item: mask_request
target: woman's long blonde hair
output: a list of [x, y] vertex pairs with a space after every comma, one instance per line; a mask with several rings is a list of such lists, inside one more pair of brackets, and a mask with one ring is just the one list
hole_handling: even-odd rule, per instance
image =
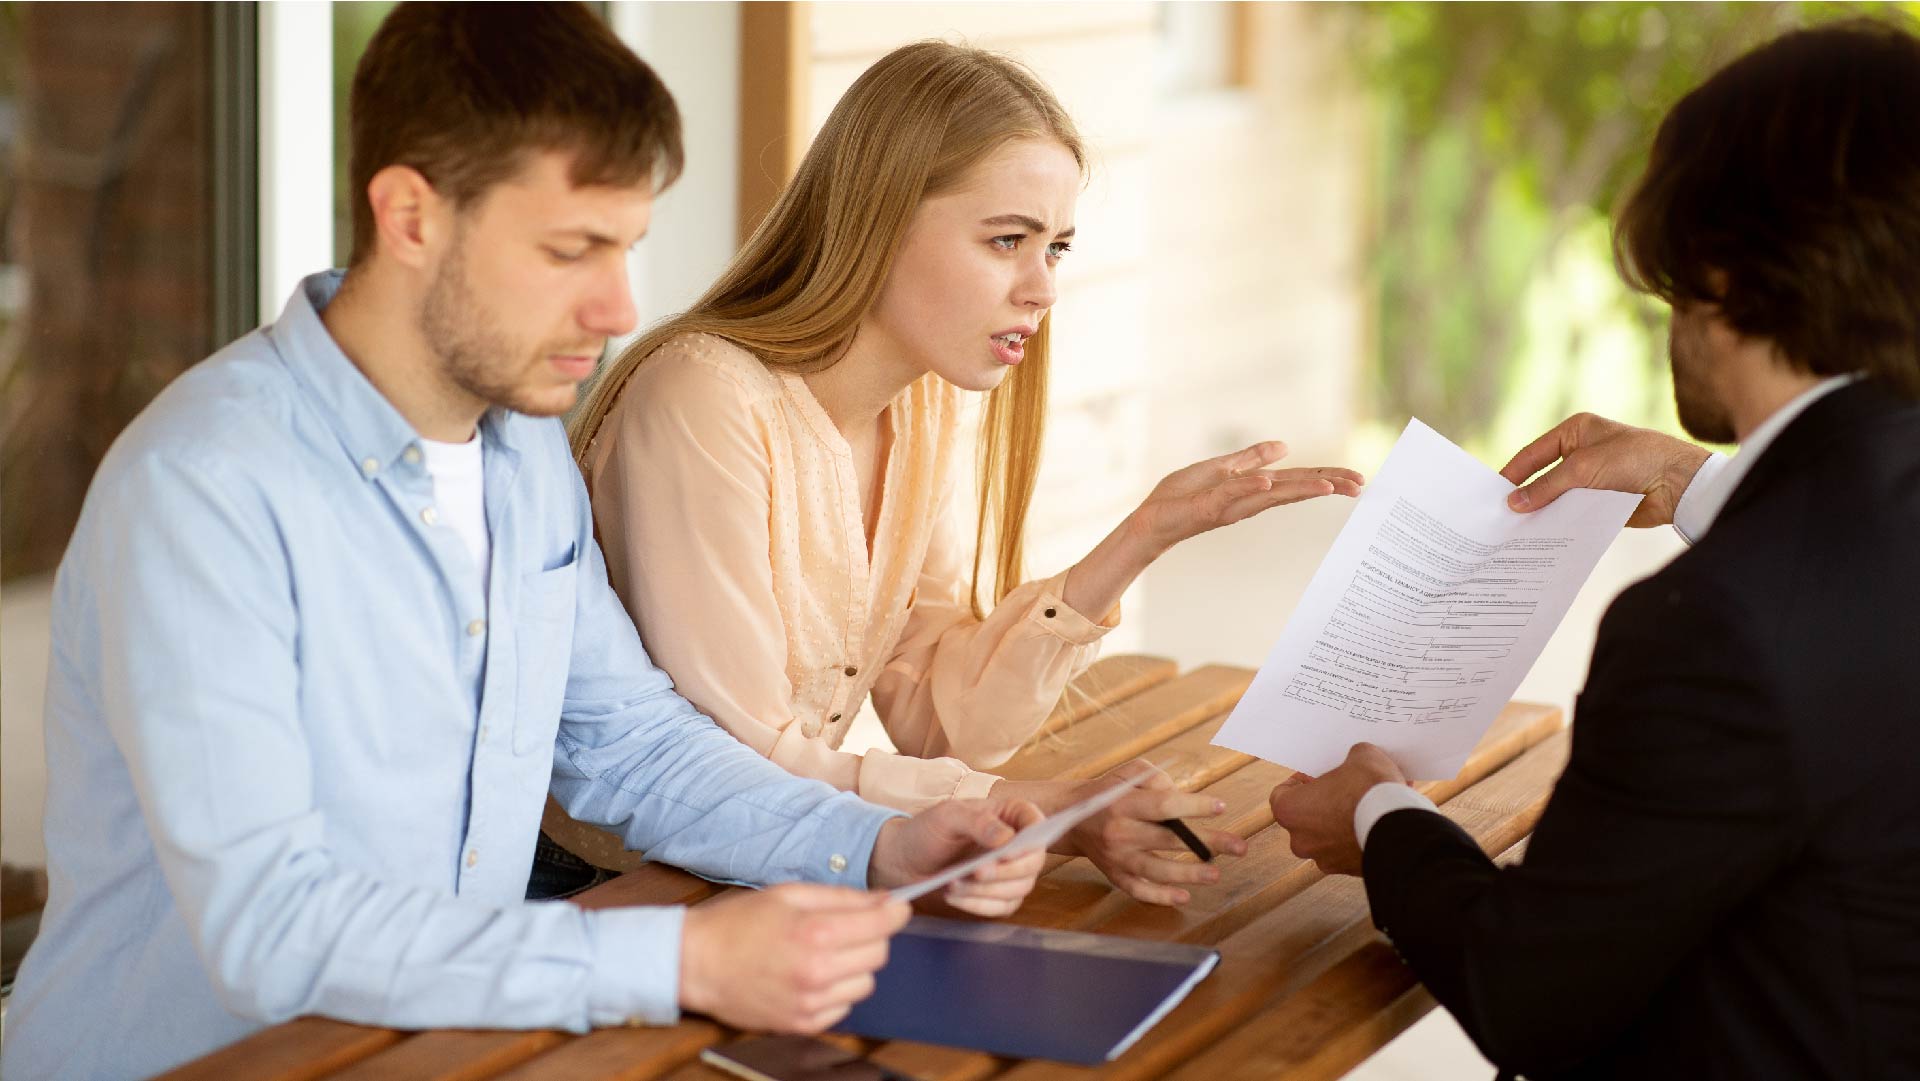
[[[879, 294], [911, 217], [923, 199], [959, 186], [970, 169], [1010, 140], [1048, 138], [1066, 147], [1085, 170], [1085, 149], [1071, 120], [1050, 91], [1023, 65], [999, 54], [939, 41], [925, 41], [898, 48], [868, 68], [838, 102], [778, 201], [713, 286], [687, 311], [657, 324], [621, 353], [598, 382], [569, 425], [572, 450], [582, 465], [604, 419], [636, 367], [666, 342], [682, 334], [707, 333], [732, 341], [773, 367], [821, 371], [841, 358]], [[979, 615], [982, 556], [989, 533], [995, 538], [995, 602], [1022, 582], [1025, 523], [1037, 477], [1047, 393], [1049, 320], [1027, 341], [1024, 359], [988, 397], [980, 437], [979, 500], [971, 601]]]

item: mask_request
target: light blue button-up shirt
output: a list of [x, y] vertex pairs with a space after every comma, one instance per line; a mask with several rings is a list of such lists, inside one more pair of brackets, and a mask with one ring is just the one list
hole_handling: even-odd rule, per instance
[[337, 272], [307, 278], [275, 324], [252, 333], [177, 379], [122, 435], [98, 471], [56, 581], [47, 710], [49, 903], [10, 1004], [3, 1060], [7, 1079], [146, 1076], [296, 1014], [395, 1026], [564, 1027], [676, 1019], [681, 908], [585, 911], [568, 904], [522, 902], [548, 785], [575, 818], [616, 827], [632, 848], [717, 879], [755, 883], [799, 879], [864, 886], [872, 842], [891, 813], [779, 769], [701, 716], [651, 663], [606, 577], [584, 490], [559, 422], [495, 410], [481, 420], [492, 575], [486, 597], [465, 545], [439, 517], [415, 431], [337, 348], [318, 316], [340, 282]]

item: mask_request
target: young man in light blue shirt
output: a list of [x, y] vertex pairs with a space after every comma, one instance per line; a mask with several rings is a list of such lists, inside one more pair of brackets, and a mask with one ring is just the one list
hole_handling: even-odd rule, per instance
[[[865, 995], [907, 908], [867, 889], [919, 879], [1038, 816], [1029, 804], [950, 802], [909, 820], [779, 769], [699, 715], [650, 661], [606, 578], [584, 491], [559, 421], [608, 339], [634, 327], [624, 259], [646, 230], [653, 192], [679, 170], [679, 124], [664, 86], [586, 10], [401, 5], [371, 43], [353, 86], [355, 249], [351, 269], [308, 277], [277, 319], [180, 377], [126, 430], [98, 471], [57, 579], [47, 712], [49, 903], [11, 1004], [3, 1070], [8, 1078], [145, 1076], [208, 1052], [265, 1024], [308, 1013], [394, 1027], [560, 1027], [672, 1022], [685, 1007], [746, 1028], [816, 1032]], [[542, 805], [550, 789], [575, 818], [609, 825], [650, 857], [736, 883], [809, 882], [737, 894], [698, 908], [584, 909], [523, 902]], [[1037, 853], [949, 889], [948, 902], [985, 915], [1009, 912], [1033, 885]]]

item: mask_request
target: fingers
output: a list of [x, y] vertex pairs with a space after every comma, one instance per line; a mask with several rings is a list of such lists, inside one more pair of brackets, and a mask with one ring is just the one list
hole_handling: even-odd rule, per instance
[[1223, 812], [1226, 808], [1223, 802], [1212, 796], [1169, 789], [1161, 791], [1139, 791], [1122, 798], [1114, 805], [1113, 816], [1121, 820], [1138, 820], [1154, 822], [1170, 818], [1206, 818]]
[[1130, 782], [1138, 779], [1137, 788], [1148, 791], [1165, 791], [1174, 789], [1173, 782], [1167, 774], [1153, 763], [1143, 758], [1135, 758], [1103, 775], [1102, 780], [1109, 778], [1120, 778]]
[[1267, 473], [1272, 485], [1268, 489], [1247, 494], [1230, 502], [1219, 511], [1217, 525], [1232, 524], [1273, 508], [1331, 495], [1340, 495], [1353, 498], [1361, 493], [1364, 481], [1360, 474], [1350, 470], [1329, 468], [1325, 470], [1290, 470]]
[[[1116, 818], [1104, 824], [1101, 830], [1102, 843], [1110, 858], [1125, 860], [1128, 853], [1138, 853], [1142, 859], [1157, 860], [1163, 858], [1152, 854], [1157, 852], [1178, 853], [1183, 860], [1192, 855], [1185, 844], [1175, 833], [1159, 823], [1164, 819], [1143, 820]], [[1212, 829], [1196, 829], [1189, 821], [1188, 828], [1193, 829], [1197, 838], [1215, 853], [1237, 856], [1246, 854], [1246, 842], [1236, 834]], [[1164, 816], [1170, 818], [1191, 816]]]
[[1371, 771], [1401, 773], [1397, 764], [1388, 753], [1378, 746], [1367, 742], [1356, 743], [1350, 750], [1346, 762]]
[[874, 897], [881, 902], [861, 909], [815, 910], [804, 915], [795, 935], [809, 948], [823, 950], [842, 950], [869, 946], [875, 943], [882, 944], [905, 924], [912, 912], [905, 902], [887, 901], [884, 893], [875, 893]]
[[1578, 414], [1563, 421], [1522, 448], [1499, 472], [1508, 482], [1521, 485], [1536, 473], [1564, 457], [1566, 453], [1581, 445], [1581, 432], [1588, 419], [1588, 414]]
[[1001, 821], [1005, 822], [1018, 831], [1038, 823], [1045, 818], [1045, 814], [1036, 803], [1026, 800], [1009, 800], [1000, 804], [998, 811]]
[[1336, 487], [1328, 481], [1295, 481], [1277, 485], [1268, 490], [1235, 500], [1222, 508], [1216, 515], [1215, 526], [1231, 525], [1273, 508], [1336, 494]]
[[1191, 894], [1186, 890], [1174, 885], [1156, 882], [1123, 872], [1109, 874], [1110, 881], [1134, 899], [1143, 903], [1173, 907], [1187, 904], [1191, 899]]
[[1338, 494], [1355, 495], [1364, 487], [1365, 481], [1364, 475], [1354, 470], [1343, 467], [1303, 467], [1297, 468], [1266, 470], [1260, 474], [1271, 478], [1276, 484], [1298, 480], [1302, 481], [1321, 480], [1332, 484]]
[[1241, 450], [1215, 458], [1212, 462], [1226, 467], [1230, 476], [1257, 470], [1280, 460], [1288, 453], [1288, 447], [1284, 442], [1276, 440], [1257, 442]]
[[971, 813], [964, 824], [966, 836], [984, 849], [994, 849], [1012, 840], [1016, 834], [1015, 828], [1002, 819], [999, 806], [983, 803], [979, 807], [971, 809]]
[[942, 896], [947, 904], [980, 915], [1002, 915], [1016, 910], [1035, 885], [1035, 876], [1030, 874], [1017, 880], [982, 885], [966, 880], [950, 885]]
[[997, 918], [1010, 915], [1018, 910], [1025, 896], [1024, 891], [1017, 897], [1009, 899], [990, 898], [975, 896], [957, 895], [951, 888], [943, 898], [949, 907], [969, 914], [986, 918]]
[[[799, 982], [802, 992], [809, 994], [825, 994], [849, 980], [868, 975], [884, 966], [889, 956], [888, 943], [885, 939], [852, 947], [819, 953], [807, 963]], [[834, 1002], [807, 1003], [808, 1010], [832, 1006]]]
[[970, 873], [962, 882], [985, 884], [1004, 883], [1037, 876], [1044, 867], [1046, 859], [1045, 850], [1034, 849], [1012, 857], [994, 861]]
[[871, 995], [876, 983], [870, 970], [843, 978], [817, 991], [810, 991], [802, 996], [800, 1006], [804, 1018], [796, 1027], [798, 1031], [810, 1033], [824, 1031], [850, 1013], [851, 1006]]
[[1559, 465], [1549, 470], [1533, 482], [1515, 490], [1508, 498], [1508, 506], [1516, 512], [1525, 512], [1537, 510], [1550, 504], [1566, 492], [1574, 488], [1588, 486], [1590, 480], [1576, 469], [1578, 451], [1572, 451]]

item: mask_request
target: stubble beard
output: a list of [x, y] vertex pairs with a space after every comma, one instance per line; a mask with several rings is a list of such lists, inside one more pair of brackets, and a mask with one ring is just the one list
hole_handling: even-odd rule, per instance
[[539, 399], [527, 385], [515, 378], [538, 363], [537, 357], [522, 365], [514, 360], [527, 354], [498, 329], [489, 312], [475, 298], [467, 279], [463, 230], [456, 235], [451, 248], [430, 285], [420, 313], [420, 328], [424, 338], [441, 363], [441, 376], [455, 388], [490, 407], [500, 407], [531, 416], [558, 415], [571, 405], [571, 400], [558, 408]]
[[1705, 329], [1690, 322], [1684, 323], [1676, 311], [1669, 323], [1669, 357], [1673, 380], [1677, 416], [1682, 427], [1692, 438], [1711, 443], [1728, 444], [1736, 441], [1736, 434], [1729, 414], [1712, 389], [1706, 377], [1706, 367], [1713, 362], [1709, 356]]

